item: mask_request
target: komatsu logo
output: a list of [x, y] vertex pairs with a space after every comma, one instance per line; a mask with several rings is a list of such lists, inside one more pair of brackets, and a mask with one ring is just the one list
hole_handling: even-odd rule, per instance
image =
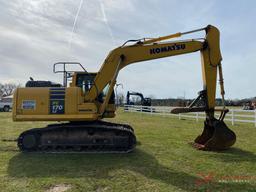
[[184, 44], [175, 44], [171, 46], [167, 46], [158, 48], [154, 48], [150, 49], [150, 54], [156, 54], [166, 52], [177, 50], [181, 50], [185, 49], [186, 45]]

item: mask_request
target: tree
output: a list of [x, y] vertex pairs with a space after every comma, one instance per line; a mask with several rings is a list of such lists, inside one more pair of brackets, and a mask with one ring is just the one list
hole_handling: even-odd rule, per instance
[[122, 106], [122, 105], [124, 102], [124, 95], [122, 93], [118, 93], [118, 95], [116, 97], [116, 104], [120, 106]]
[[3, 93], [1, 89], [2, 85], [0, 82], [0, 99], [2, 97]]
[[154, 99], [156, 99], [155, 95], [151, 94], [147, 97], [149, 98]]
[[8, 96], [12, 95], [15, 89], [21, 86], [20, 84], [11, 83], [7, 83], [3, 84], [0, 83], [0, 94], [1, 98], [3, 96]]

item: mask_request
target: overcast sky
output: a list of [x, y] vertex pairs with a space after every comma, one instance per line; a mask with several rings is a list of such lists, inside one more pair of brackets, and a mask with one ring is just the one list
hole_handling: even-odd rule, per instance
[[[10, 1], [0, 0], [0, 82], [10, 82], [25, 83], [30, 76], [40, 80], [51, 80], [61, 82], [61, 76], [52, 73], [52, 64], [61, 61], [77, 61], [83, 64], [88, 71], [98, 71], [102, 63], [110, 50], [120, 45], [128, 39], [136, 39], [146, 37], [156, 37], [173, 33], [186, 31], [204, 27], [209, 24], [217, 26], [221, 32], [221, 45], [223, 60], [223, 68], [226, 94], [226, 98], [239, 98], [256, 96], [255, 76], [256, 72], [256, 45], [255, 41], [256, 29], [255, 23], [256, 19], [256, 1], [252, 0], [214, 0], [209, 1], [201, 0], [85, 0], [54, 0], [14, 0]], [[125, 68], [119, 73], [118, 82], [123, 84], [123, 90], [120, 86], [118, 90], [124, 93], [128, 90], [142, 92], [147, 96], [153, 95], [157, 98], [184, 97], [193, 99], [202, 88], [202, 82], [199, 52], [186, 55], [173, 57], [133, 64]], [[199, 34], [188, 37], [197, 37], [203, 34]], [[72, 27], [76, 18], [76, 27]], [[78, 17], [76, 17], [78, 9], [80, 11]]]

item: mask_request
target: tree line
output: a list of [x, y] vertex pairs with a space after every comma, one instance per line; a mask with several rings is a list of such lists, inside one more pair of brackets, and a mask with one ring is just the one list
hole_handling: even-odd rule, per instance
[[16, 88], [21, 86], [20, 84], [10, 83], [3, 83], [5, 84], [0, 83], [0, 98], [3, 97], [12, 95], [14, 92], [14, 91]]

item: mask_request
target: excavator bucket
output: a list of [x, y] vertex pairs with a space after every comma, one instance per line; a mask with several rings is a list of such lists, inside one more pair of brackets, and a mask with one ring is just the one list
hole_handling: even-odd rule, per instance
[[204, 121], [204, 129], [201, 135], [198, 136], [195, 140], [194, 147], [195, 147], [201, 150], [223, 150], [227, 149], [232, 146], [235, 142], [236, 140], [236, 136], [234, 132], [230, 129], [229, 129], [225, 123], [221, 120], [213, 119], [215, 120], [211, 120], [211, 124], [209, 120]]
[[[214, 150], [214, 151], [227, 149], [233, 145], [236, 141], [236, 136], [234, 132], [230, 129], [226, 125], [223, 120], [228, 110], [226, 109], [227, 110], [222, 110], [222, 112], [219, 118], [219, 119], [214, 118], [210, 119], [206, 119], [204, 123], [204, 128], [202, 134], [197, 137], [192, 144], [194, 147], [200, 150]], [[180, 108], [175, 108], [171, 110], [171, 113], [175, 114], [193, 112], [200, 112], [205, 111], [205, 107], [178, 107]]]

